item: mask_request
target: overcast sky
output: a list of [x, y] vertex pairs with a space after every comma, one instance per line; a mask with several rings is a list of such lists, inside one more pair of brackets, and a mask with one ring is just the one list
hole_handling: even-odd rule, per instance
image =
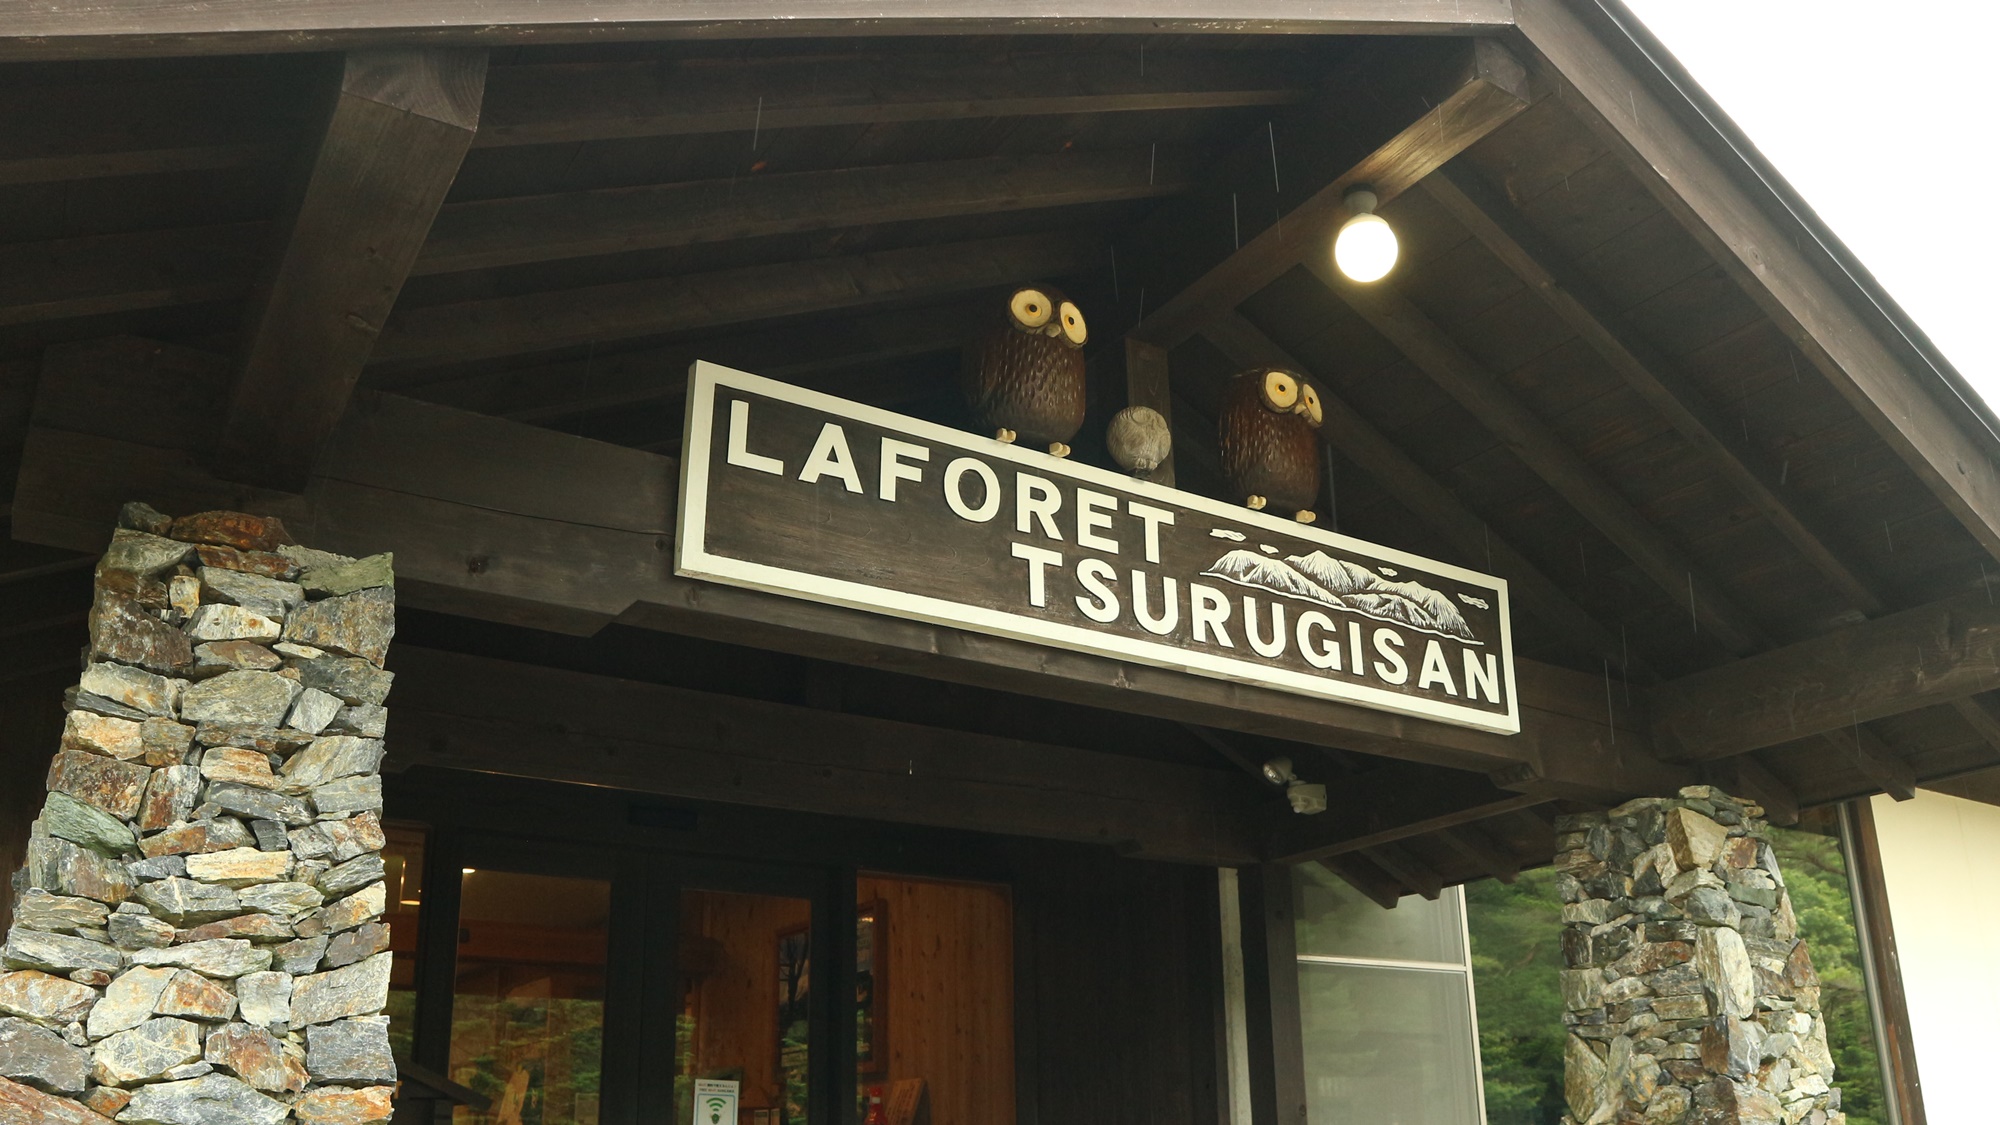
[[1989, 0], [1907, 0], [1891, 5], [1855, 0], [1626, 0], [1637, 13], [1989, 402], [2000, 408], [2000, 328], [1994, 305], [2000, 294], [2000, 238], [1992, 215], [2000, 126], [1984, 104], [2000, 34], [2000, 4]]

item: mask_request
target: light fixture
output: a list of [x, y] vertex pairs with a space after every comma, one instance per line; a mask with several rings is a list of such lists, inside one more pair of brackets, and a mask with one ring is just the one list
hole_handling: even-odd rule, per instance
[[1326, 787], [1322, 784], [1305, 782], [1295, 774], [1291, 760], [1281, 756], [1270, 759], [1261, 768], [1262, 777], [1272, 785], [1283, 788], [1292, 810], [1297, 814], [1311, 815], [1327, 811]]
[[1374, 213], [1379, 201], [1373, 189], [1363, 185], [1350, 188], [1344, 196], [1344, 203], [1353, 214], [1341, 227], [1335, 239], [1333, 255], [1339, 270], [1351, 280], [1363, 283], [1374, 282], [1386, 276], [1396, 264], [1399, 248], [1395, 233], [1387, 222]]
[[1290, 759], [1286, 757], [1276, 757], [1263, 764], [1261, 771], [1264, 779], [1272, 785], [1282, 787], [1297, 780]]
[[475, 873], [477, 869], [470, 867], [461, 868], [462, 875], [469, 875]]

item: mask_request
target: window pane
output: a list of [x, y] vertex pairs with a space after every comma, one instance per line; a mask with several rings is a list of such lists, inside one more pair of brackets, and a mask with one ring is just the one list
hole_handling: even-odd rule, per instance
[[1293, 867], [1293, 900], [1298, 954], [1463, 964], [1459, 896], [1447, 894], [1434, 901], [1406, 895], [1393, 910], [1383, 910], [1320, 864], [1308, 863]]
[[399, 1061], [411, 1058], [416, 1007], [417, 952], [426, 836], [422, 826], [392, 823], [384, 826], [386, 842], [382, 852], [387, 893], [387, 907], [384, 920], [390, 927], [390, 948], [393, 954], [391, 984], [386, 1012], [390, 1016], [389, 1034], [392, 1052]]
[[1300, 986], [1309, 1121], [1377, 1125], [1477, 1125], [1479, 1092], [1472, 1049], [1466, 981], [1462, 972], [1301, 963]]
[[608, 881], [468, 869], [463, 875], [451, 1049], [452, 1079], [493, 1099], [485, 1113], [458, 1106], [453, 1113], [455, 1125], [597, 1125], [600, 1090], [604, 986], [610, 895]]
[[1821, 984], [1821, 1006], [1835, 1068], [1834, 1081], [1840, 1088], [1849, 1125], [1889, 1125], [1872, 1008], [1867, 988], [1865, 962], [1860, 950], [1847, 867], [1832, 808], [1804, 812], [1796, 829], [1770, 827], [1767, 837], [1777, 857], [1797, 920], [1800, 937], [1806, 941]]
[[1489, 1125], [1556, 1125], [1565, 1112], [1563, 1088], [1564, 1007], [1559, 987], [1561, 910], [1554, 868], [1522, 872], [1511, 886], [1489, 879], [1465, 886], [1465, 898], [1472, 953], [1486, 1113]]
[[697, 1079], [737, 1081], [742, 1120], [781, 1125], [806, 1125], [811, 1044], [809, 1002], [812, 987], [811, 906], [805, 899], [688, 889], [681, 895], [680, 967], [683, 1002], [676, 1039], [676, 1122], [689, 1125], [694, 1121], [693, 1091]]

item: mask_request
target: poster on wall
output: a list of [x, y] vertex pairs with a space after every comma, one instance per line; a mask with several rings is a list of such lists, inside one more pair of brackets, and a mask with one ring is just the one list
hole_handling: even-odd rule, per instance
[[710, 364], [696, 363], [690, 376], [674, 568], [680, 575], [1498, 732], [1520, 731], [1505, 580], [1084, 464]]

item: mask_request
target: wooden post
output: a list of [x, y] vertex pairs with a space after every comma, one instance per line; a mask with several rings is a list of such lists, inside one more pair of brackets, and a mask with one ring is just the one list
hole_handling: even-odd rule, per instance
[[[1129, 336], [1124, 340], [1127, 402], [1129, 406], [1145, 406], [1157, 411], [1172, 428], [1172, 393], [1169, 376], [1168, 356], [1165, 348]], [[1175, 485], [1175, 454], [1170, 452], [1168, 458], [1145, 479], [1170, 487]]]
[[254, 308], [223, 437], [227, 478], [242, 479], [255, 455], [255, 483], [302, 491], [320, 446], [337, 424], [476, 131], [486, 72], [485, 51], [399, 49], [352, 52], [346, 57], [334, 106], [279, 259]]
[[1264, 864], [1240, 868], [1239, 879], [1252, 1125], [1302, 1125], [1306, 1119], [1305, 1081], [1298, 966], [1291, 891], [1291, 868], [1282, 864]]

